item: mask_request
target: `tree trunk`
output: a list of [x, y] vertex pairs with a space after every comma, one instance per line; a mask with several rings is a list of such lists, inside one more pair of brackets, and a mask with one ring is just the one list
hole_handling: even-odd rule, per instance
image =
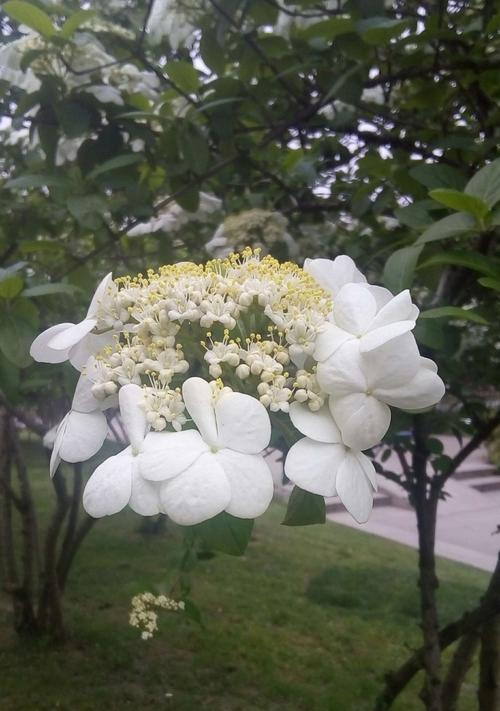
[[472, 664], [474, 656], [479, 644], [479, 633], [476, 628], [463, 636], [457, 646], [447, 672], [442, 691], [442, 701], [443, 711], [457, 711], [460, 692], [467, 673]]
[[480, 671], [478, 698], [480, 711], [499, 711], [500, 707], [500, 615], [498, 615], [492, 620], [483, 626], [481, 632]]
[[428, 452], [424, 427], [424, 420], [422, 416], [414, 416], [413, 490], [417, 521], [419, 545], [419, 579], [421, 620], [423, 637], [425, 681], [421, 696], [427, 711], [442, 711], [441, 696], [441, 654], [439, 638], [439, 629], [436, 598], [436, 591], [438, 584], [435, 567], [435, 537], [438, 499], [430, 487], [427, 475]]

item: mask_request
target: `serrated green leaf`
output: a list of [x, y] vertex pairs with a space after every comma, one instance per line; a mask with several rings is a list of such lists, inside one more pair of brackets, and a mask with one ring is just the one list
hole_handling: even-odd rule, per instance
[[410, 176], [415, 180], [431, 190], [438, 188], [448, 188], [462, 191], [466, 183], [466, 177], [457, 170], [449, 166], [437, 163], [430, 163], [416, 166], [409, 171]]
[[483, 220], [489, 211], [488, 205], [479, 198], [453, 189], [438, 188], [430, 191], [429, 194], [432, 199], [449, 208], [461, 212], [465, 212], [471, 214], [479, 220]]
[[22, 296], [28, 298], [41, 297], [49, 295], [64, 293], [73, 294], [80, 290], [76, 286], [69, 284], [59, 282], [55, 283], [43, 284], [29, 287], [23, 291]]
[[210, 550], [214, 550], [237, 556], [242, 555], [246, 549], [251, 536], [254, 520], [237, 518], [223, 511], [222, 513], [210, 519], [192, 527], [192, 529], [198, 538], [200, 538], [206, 548]]
[[419, 318], [424, 319], [428, 319], [445, 318], [455, 320], [470, 321], [484, 325], [488, 324], [487, 320], [476, 312], [470, 309], [463, 309], [458, 307], [449, 306], [445, 307], [440, 307], [420, 312]]
[[175, 60], [167, 63], [165, 70], [168, 76], [179, 88], [188, 93], [195, 93], [199, 88], [199, 78], [197, 70], [189, 62], [182, 60]]
[[469, 214], [464, 212], [460, 212], [446, 217], [436, 222], [423, 232], [417, 240], [415, 245], [422, 245], [431, 242], [437, 241], [462, 234], [471, 232], [478, 228], [475, 219]]
[[69, 183], [68, 179], [58, 176], [47, 174], [34, 174], [32, 175], [26, 175], [11, 179], [5, 183], [5, 187], [11, 189], [25, 189], [43, 187], [66, 187]]
[[450, 265], [463, 266], [478, 272], [491, 276], [500, 275], [500, 263], [489, 257], [470, 251], [448, 251], [446, 252], [440, 252], [427, 259], [418, 266], [419, 270], [428, 267], [444, 265]]
[[414, 275], [418, 260], [423, 247], [416, 245], [412, 245], [395, 251], [388, 259], [385, 265], [383, 273], [383, 284], [394, 293], [398, 293], [412, 285]]
[[410, 23], [406, 20], [401, 20], [384, 17], [370, 17], [370, 18], [358, 21], [355, 26], [356, 30], [367, 44], [379, 45], [384, 44], [388, 44], [390, 40], [395, 38], [402, 34], [408, 28]]
[[16, 297], [21, 291], [23, 287], [24, 283], [23, 278], [17, 275], [14, 275], [0, 281], [0, 298], [10, 300]]
[[132, 154], [127, 154], [119, 155], [108, 160], [95, 168], [88, 174], [87, 178], [93, 179], [107, 172], [121, 168], [141, 162], [144, 158], [140, 154], [134, 153]]
[[96, 12], [91, 10], [79, 10], [69, 17], [64, 23], [59, 33], [60, 36], [66, 39], [70, 38], [74, 32], [84, 25], [87, 21], [96, 16]]
[[478, 280], [478, 281], [482, 286], [498, 291], [500, 291], [500, 279], [496, 279], [487, 277], [483, 277]]
[[48, 14], [39, 8], [27, 2], [19, 0], [10, 0], [2, 6], [3, 11], [18, 23], [26, 25], [48, 39], [54, 35], [56, 30]]
[[491, 209], [496, 203], [500, 201], [500, 158], [487, 165], [475, 174], [467, 184], [465, 188], [465, 193], [480, 199]]
[[294, 486], [289, 499], [286, 513], [281, 525], [294, 526], [299, 526], [325, 523], [326, 517], [326, 509], [324, 497], [305, 491], [298, 486]]

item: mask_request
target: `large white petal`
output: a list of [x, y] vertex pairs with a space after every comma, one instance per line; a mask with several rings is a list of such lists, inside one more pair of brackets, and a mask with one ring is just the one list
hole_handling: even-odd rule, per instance
[[366, 282], [366, 277], [357, 269], [353, 260], [346, 255], [340, 255], [333, 260], [325, 259], [306, 259], [304, 263], [304, 270], [308, 273], [325, 289], [331, 292], [335, 297], [338, 292], [345, 284], [353, 282]]
[[272, 474], [267, 464], [262, 456], [255, 454], [244, 454], [228, 449], [222, 449], [215, 455], [218, 462], [224, 469], [231, 488], [231, 499], [225, 510], [231, 515], [241, 518], [254, 518], [264, 514], [272, 500], [274, 487]]
[[113, 345], [116, 333], [116, 331], [110, 331], [100, 334], [96, 334], [90, 333], [69, 349], [69, 359], [74, 368], [81, 371], [88, 363], [90, 358], [97, 355], [107, 346]]
[[119, 402], [121, 418], [130, 443], [133, 449], [137, 452], [140, 450], [148, 427], [144, 403], [144, 390], [139, 385], [133, 384], [127, 384], [119, 389]]
[[368, 284], [366, 282], [365, 288], [369, 290], [376, 302], [377, 306], [377, 310], [381, 310], [393, 297], [393, 294], [387, 289], [381, 286]]
[[389, 427], [391, 416], [389, 407], [374, 397], [363, 393], [355, 393], [338, 399], [331, 397], [329, 403], [332, 414], [341, 432], [343, 441], [347, 446], [357, 450], [367, 449], [379, 443]]
[[105, 296], [108, 291], [110, 286], [113, 282], [111, 271], [102, 279], [97, 288], [94, 294], [88, 309], [87, 318], [95, 318], [97, 314], [98, 308], [100, 303]]
[[420, 356], [414, 336], [408, 332], [391, 340], [370, 352], [361, 354], [362, 368], [366, 375], [368, 389], [375, 391], [379, 388], [391, 388], [403, 385], [413, 378], [420, 366]]
[[101, 408], [102, 400], [98, 400], [92, 393], [92, 388], [94, 384], [85, 374], [81, 374], [76, 387], [72, 402], [72, 409], [83, 413], [87, 413]]
[[285, 461], [285, 474], [295, 484], [306, 491], [328, 497], [336, 496], [336, 477], [337, 471], [346, 454], [346, 448], [341, 444], [329, 444], [317, 442], [305, 437], [294, 444], [290, 449]]
[[241, 393], [231, 392], [221, 394], [215, 405], [215, 412], [218, 434], [219, 446], [225, 447], [249, 454], [257, 454], [268, 446], [271, 435], [271, 425], [268, 413], [264, 406], [254, 397]]
[[204, 440], [211, 446], [217, 446], [218, 438], [217, 428], [214, 407], [212, 390], [208, 382], [198, 377], [192, 377], [185, 381], [182, 388], [183, 399], [187, 409], [196, 426], [200, 432]]
[[445, 387], [443, 381], [436, 373], [424, 364], [418, 371], [414, 377], [407, 383], [397, 388], [387, 389], [377, 389], [377, 396], [389, 405], [410, 411], [423, 409], [434, 405], [441, 400], [445, 393]]
[[53, 477], [61, 461], [60, 452], [61, 443], [63, 442], [68, 420], [70, 413], [67, 413], [59, 424], [57, 428], [52, 450], [49, 467], [49, 471], [50, 477]]
[[358, 523], [363, 523], [367, 521], [372, 510], [373, 504], [373, 491], [371, 485], [366, 476], [363, 468], [354, 453], [348, 453], [339, 468], [337, 475], [337, 492], [343, 504], [349, 512]]
[[194, 525], [211, 518], [225, 510], [231, 499], [232, 492], [228, 479], [222, 467], [213, 453], [206, 453], [197, 459], [195, 463], [175, 478], [162, 484], [160, 490], [160, 497], [163, 510], [173, 521], [181, 525]]
[[339, 292], [335, 300], [333, 310], [333, 315], [336, 323], [339, 327], [356, 336], [363, 334], [369, 327], [373, 320], [377, 312], [376, 301], [369, 291], [361, 284], [350, 283], [345, 285]]
[[185, 430], [177, 433], [150, 432], [146, 437], [143, 444], [141, 453], [137, 457], [139, 471], [144, 478], [153, 481], [163, 481], [177, 476], [195, 462], [201, 455], [210, 449], [197, 430]]
[[325, 327], [317, 336], [315, 344], [314, 357], [316, 361], [321, 362], [326, 360], [335, 353], [340, 346], [347, 341], [355, 338], [352, 334], [338, 327], [337, 325], [328, 323]]
[[318, 442], [331, 443], [338, 443], [342, 442], [340, 432], [326, 403], [319, 411], [312, 412], [306, 403], [293, 402], [290, 406], [289, 415], [294, 426], [304, 435]]
[[368, 332], [360, 338], [360, 353], [367, 353], [412, 330], [415, 326], [415, 321], [401, 321], [382, 326]]
[[62, 323], [53, 326], [42, 332], [33, 342], [30, 349], [30, 354], [35, 361], [49, 363], [61, 363], [68, 359], [68, 349], [62, 350], [55, 350], [50, 347], [49, 344], [55, 336], [65, 331], [75, 325], [71, 323]]
[[367, 388], [367, 382], [363, 368], [363, 363], [359, 348], [359, 340], [355, 339], [345, 343], [337, 350], [335, 354], [323, 362], [318, 364], [317, 371], [317, 377], [319, 385], [324, 392], [340, 397], [355, 392], [364, 392]]
[[57, 350], [66, 351], [76, 344], [92, 330], [96, 324], [96, 319], [86, 319], [78, 323], [70, 326], [53, 336], [47, 345], [52, 349]]
[[116, 513], [122, 510], [129, 502], [132, 490], [132, 474], [134, 466], [133, 458], [129, 449], [105, 460], [94, 472], [88, 481], [83, 494], [83, 505], [88, 514], [94, 518], [98, 518]]
[[408, 320], [415, 321], [419, 314], [419, 310], [412, 302], [409, 290], [404, 290], [395, 296], [379, 310], [372, 324], [373, 329], [388, 325], [395, 322]]
[[82, 413], [75, 411], [71, 411], [68, 415], [65, 432], [59, 450], [59, 455], [61, 459], [67, 462], [73, 463], [85, 461], [98, 452], [102, 446], [107, 435], [108, 429], [106, 418], [101, 411], [95, 411], [88, 413]]
[[374, 491], [378, 490], [377, 480], [376, 473], [374, 466], [371, 459], [361, 452], [354, 452], [353, 450], [352, 454], [356, 456], [357, 460], [364, 472]]
[[130, 499], [128, 503], [131, 509], [142, 516], [153, 516], [160, 513], [159, 485], [146, 480], [139, 473], [137, 467], [137, 462], [134, 462], [134, 467], [132, 473], [132, 483]]

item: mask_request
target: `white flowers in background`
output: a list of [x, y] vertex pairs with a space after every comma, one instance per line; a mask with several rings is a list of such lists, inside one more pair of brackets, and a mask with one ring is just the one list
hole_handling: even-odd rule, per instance
[[129, 620], [130, 625], [141, 630], [141, 639], [146, 640], [152, 638], [154, 634], [158, 629], [158, 615], [154, 608], [170, 611], [182, 611], [186, 608], [184, 601], [177, 601], [164, 595], [155, 595], [148, 592], [144, 592], [133, 597], [131, 601], [131, 610]]
[[289, 478], [305, 490], [328, 496], [338, 495], [358, 522], [366, 520], [371, 509], [375, 480], [373, 466], [363, 452], [378, 444], [389, 428], [392, 406], [413, 412], [430, 407], [440, 400], [445, 390], [434, 363], [420, 356], [412, 330], [419, 312], [406, 291], [394, 296], [386, 289], [369, 284], [350, 258], [307, 260], [303, 269], [247, 249], [223, 259], [214, 259], [203, 265], [185, 262], [113, 281], [109, 274], [98, 287], [84, 321], [53, 326], [36, 338], [30, 351], [36, 360], [57, 363], [67, 359], [81, 371], [87, 399], [82, 407], [81, 391], [59, 430], [54, 443], [53, 466], [60, 460], [80, 461], [94, 454], [108, 431], [102, 410], [119, 395], [121, 416], [132, 446], [98, 466], [87, 486], [83, 503], [93, 517], [119, 512], [127, 504], [143, 515], [165, 512], [180, 525], [195, 525], [224, 511], [235, 517], [252, 518], [266, 511], [273, 494], [272, 476], [260, 453], [270, 444], [271, 428], [269, 413], [282, 420], [288, 416], [304, 437], [291, 448], [284, 467]]
[[185, 4], [176, 0], [155, 0], [149, 18], [147, 29], [150, 41], [154, 44], [160, 43], [163, 38], [167, 38], [171, 48], [175, 51], [180, 47], [185, 45], [194, 35], [197, 25], [191, 23], [195, 22], [188, 10], [198, 9], [195, 1], [191, 1]]
[[174, 202], [169, 203], [163, 208], [159, 209], [156, 215], [146, 222], [140, 222], [128, 231], [128, 236], [139, 236], [147, 234], [151, 234], [159, 231], [168, 233], [178, 231], [185, 225], [190, 222], [203, 222], [208, 215], [220, 209], [222, 205], [222, 201], [214, 195], [201, 192], [199, 206], [195, 212], [188, 212]]

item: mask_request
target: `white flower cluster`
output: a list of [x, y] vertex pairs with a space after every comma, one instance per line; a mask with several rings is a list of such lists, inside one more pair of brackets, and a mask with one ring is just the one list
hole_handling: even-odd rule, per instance
[[180, 525], [193, 525], [225, 511], [240, 518], [253, 518], [265, 512], [273, 496], [273, 479], [262, 454], [271, 439], [271, 424], [290, 432], [287, 417], [302, 436], [291, 448], [284, 463], [287, 476], [302, 489], [328, 497], [338, 495], [357, 521], [368, 520], [376, 486], [374, 466], [364, 452], [379, 443], [389, 428], [392, 406], [413, 412], [435, 405], [445, 393], [434, 362], [420, 356], [412, 330], [419, 312], [406, 290], [394, 297], [387, 289], [369, 284], [349, 257], [307, 260], [303, 268], [248, 250], [199, 265], [188, 262], [166, 266], [136, 277], [105, 278], [98, 288], [83, 322], [54, 325], [35, 340], [30, 351], [36, 360], [57, 363], [67, 359], [82, 372], [70, 411], [56, 433], [50, 468], [53, 472], [61, 459], [72, 462], [86, 460], [99, 450], [108, 432], [104, 410], [117, 405], [131, 446], [103, 462], [91, 476], [84, 493], [84, 507], [95, 517], [113, 514], [127, 505], [142, 515], [167, 514]]
[[172, 611], [183, 611], [186, 604], [182, 601], [177, 601], [164, 595], [156, 595], [146, 592], [135, 596], [131, 600], [131, 610], [129, 620], [130, 625], [141, 630], [141, 639], [146, 640], [152, 638], [154, 634], [158, 629], [158, 615], [154, 608]]

